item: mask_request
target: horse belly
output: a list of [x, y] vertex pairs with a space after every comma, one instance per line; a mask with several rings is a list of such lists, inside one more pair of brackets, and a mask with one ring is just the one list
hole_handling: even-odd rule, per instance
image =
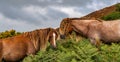
[[27, 45], [24, 43], [19, 43], [11, 44], [6, 46], [7, 43], [3, 45], [5, 46], [2, 48], [4, 48], [3, 51], [3, 59], [6, 61], [17, 61], [25, 57], [26, 55], [27, 49]]
[[117, 33], [110, 33], [102, 34], [101, 36], [101, 40], [103, 40], [105, 42], [119, 42], [120, 41], [120, 37], [119, 33], [115, 32]]
[[99, 30], [101, 37], [101, 39], [107, 42], [112, 42], [110, 41], [115, 42], [119, 42], [120, 40], [120, 21], [114, 21], [110, 22], [109, 23], [107, 22], [103, 23], [103, 24], [100, 30]]
[[25, 53], [21, 52], [14, 52], [10, 53], [4, 56], [4, 60], [7, 61], [11, 61], [9, 62], [13, 61], [12, 62], [21, 60], [22, 59], [26, 56]]

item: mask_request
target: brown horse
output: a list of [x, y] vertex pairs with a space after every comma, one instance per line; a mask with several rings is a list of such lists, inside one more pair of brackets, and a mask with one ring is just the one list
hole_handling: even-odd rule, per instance
[[120, 20], [106, 21], [91, 20], [74, 20], [70, 22], [72, 23], [71, 24], [73, 28], [75, 31], [80, 33], [86, 37], [90, 39], [90, 42], [98, 47], [99, 47], [100, 43], [101, 40], [103, 43], [107, 43], [118, 42], [120, 41], [120, 31], [119, 33], [120, 29]]
[[[65, 19], [69, 20], [69, 22], [68, 22], [71, 27], [70, 29], [71, 29], [77, 32], [85, 37], [89, 38], [91, 43], [97, 46], [98, 48], [100, 44], [100, 40], [101, 41], [104, 43], [119, 42], [120, 40], [120, 20], [107, 21], [95, 20], [80, 20], [79, 18], [77, 19], [73, 18], [75, 19], [67, 18]], [[61, 29], [62, 33], [59, 34], [64, 35], [67, 33], [71, 31], [72, 30], [66, 30], [66, 31]], [[66, 27], [63, 28], [66, 29]]]
[[76, 34], [76, 37], [74, 37], [76, 41], [78, 41], [82, 39], [82, 38], [79, 34], [78, 32], [74, 31], [70, 22], [72, 21], [70, 20], [80, 20], [80, 18], [64, 18], [61, 22], [60, 24], [59, 31], [58, 31], [60, 35], [61, 38], [64, 39], [67, 37], [71, 39], [73, 39], [72, 31], [73, 33], [73, 30]]
[[[71, 26], [71, 21], [76, 20], [82, 20], [79, 18], [65, 18], [61, 21], [59, 29], [59, 33], [62, 35], [68, 36], [73, 30], [74, 32], [72, 25]], [[94, 19], [95, 20], [102, 21], [102, 20], [94, 18], [90, 18], [93, 20]], [[78, 34], [80, 33], [75, 32]], [[64, 36], [60, 36], [63, 37], [64, 39]]]
[[35, 30], [30, 32], [26, 32], [20, 35], [16, 36], [3, 39], [0, 39], [0, 60], [2, 61], [3, 58], [5, 61], [11, 62], [11, 61], [13, 62], [18, 61], [22, 59], [26, 56], [32, 54], [34, 54], [40, 50], [45, 50], [47, 45], [47, 41], [49, 41], [51, 46], [54, 46], [52, 47], [56, 48], [56, 43], [55, 41], [58, 37], [58, 35], [55, 29], [49, 28], [45, 28], [47, 29], [43, 29]]

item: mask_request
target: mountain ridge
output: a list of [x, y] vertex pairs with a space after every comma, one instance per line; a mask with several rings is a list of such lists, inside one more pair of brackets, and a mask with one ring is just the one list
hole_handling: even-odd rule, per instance
[[82, 17], [79, 18], [82, 19], [100, 19], [100, 18], [113, 12], [116, 10], [116, 5], [119, 4], [118, 2], [117, 4], [115, 4], [111, 6], [106, 7], [102, 9], [98, 10], [88, 14], [89, 15], [86, 15]]

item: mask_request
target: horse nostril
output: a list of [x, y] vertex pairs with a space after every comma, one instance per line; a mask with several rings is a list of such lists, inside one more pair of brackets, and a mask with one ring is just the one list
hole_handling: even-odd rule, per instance
[[65, 39], [65, 35], [60, 35], [61, 40], [62, 39]]
[[55, 46], [51, 46], [52, 49], [57, 49], [57, 47]]

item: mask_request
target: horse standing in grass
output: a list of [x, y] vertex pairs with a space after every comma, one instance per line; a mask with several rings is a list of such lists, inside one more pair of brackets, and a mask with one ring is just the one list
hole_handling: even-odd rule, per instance
[[[79, 34], [84, 36], [85, 37], [89, 38], [91, 43], [95, 45], [95, 46], [99, 48], [101, 40], [104, 44], [105, 43], [120, 42], [120, 20], [107, 21], [97, 20], [81, 20], [78, 18], [64, 18], [68, 21], [67, 22], [71, 27], [68, 28], [64, 27], [65, 28], [61, 27], [64, 29], [60, 29], [61, 32], [60, 33], [62, 36], [71, 31], [72, 29], [73, 30], [79, 33]], [[68, 30], [63, 30], [66, 29]], [[70, 28], [71, 30], [69, 30]]]
[[22, 59], [26, 56], [32, 54], [34, 54], [40, 50], [45, 50], [47, 45], [47, 41], [49, 41], [51, 46], [55, 48], [56, 48], [56, 41], [55, 41], [58, 37], [58, 35], [55, 29], [51, 28], [45, 28], [47, 29], [43, 29], [35, 30], [30, 32], [26, 32], [17, 36], [6, 38], [4, 39], [0, 39], [0, 60], [1, 60], [0, 62], [2, 62], [2, 60], [4, 60], [10, 62], [14, 62], [18, 61]]

